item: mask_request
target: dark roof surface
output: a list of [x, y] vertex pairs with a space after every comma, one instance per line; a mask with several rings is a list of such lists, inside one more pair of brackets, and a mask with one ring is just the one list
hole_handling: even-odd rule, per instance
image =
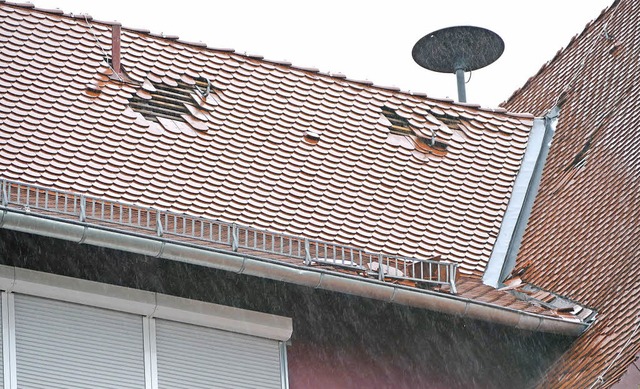
[[640, 94], [638, 58], [640, 54], [640, 2], [623, 0], [617, 1], [590, 24], [503, 105], [508, 109], [529, 111], [536, 115], [542, 115], [557, 103], [562, 104], [558, 124], [533, 210], [518, 258], [517, 270], [526, 269], [521, 276], [525, 281], [580, 302], [599, 311], [598, 320], [572, 347], [550, 373], [543, 387], [588, 388], [598, 381], [597, 387], [611, 387], [625, 372], [640, 350], [640, 334], [637, 330], [640, 310], [640, 138]]

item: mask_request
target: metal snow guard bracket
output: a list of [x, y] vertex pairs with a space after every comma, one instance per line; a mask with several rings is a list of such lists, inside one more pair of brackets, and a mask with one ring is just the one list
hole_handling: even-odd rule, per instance
[[270, 259], [289, 263], [301, 261], [308, 266], [326, 266], [343, 271], [350, 271], [365, 277], [373, 277], [383, 282], [402, 282], [448, 286], [450, 293], [456, 294], [457, 263], [452, 262], [401, 257], [367, 252], [360, 249], [297, 236], [273, 232], [226, 222], [151, 208], [127, 204], [120, 202], [3, 179], [1, 183], [0, 208], [4, 210], [0, 215], [0, 228], [4, 214], [9, 210], [107, 228], [115, 228], [126, 233], [134, 233], [161, 239], [229, 252], [237, 252], [241, 249], [263, 254]]

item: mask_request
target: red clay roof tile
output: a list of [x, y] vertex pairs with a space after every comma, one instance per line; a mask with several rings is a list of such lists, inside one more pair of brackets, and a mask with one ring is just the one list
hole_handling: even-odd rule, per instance
[[[471, 295], [522, 309], [535, 310], [479, 283], [487, 262], [526, 146], [533, 117], [479, 109], [471, 105], [457, 105], [446, 99], [437, 100], [346, 80], [339, 75], [327, 76], [275, 62], [176, 41], [176, 37], [158, 37], [139, 30], [122, 28], [122, 65], [127, 77], [121, 81], [103, 60], [103, 50], [111, 46], [111, 27], [81, 16], [76, 18], [17, 7], [0, 3], [0, 63], [3, 68], [0, 91], [0, 177], [44, 185], [154, 207], [337, 242], [384, 254], [429, 258], [436, 255], [458, 263], [462, 274], [461, 289], [470, 284]], [[194, 88], [180, 119], [158, 118], [153, 123], [129, 106], [134, 96], [148, 100], [158, 89], [152, 84], [175, 87], [181, 82]], [[389, 123], [380, 112], [383, 105], [396, 110], [399, 115], [409, 118], [415, 131], [430, 138], [432, 130], [450, 146], [443, 155], [430, 154], [412, 144], [390, 143]], [[212, 92], [203, 100], [194, 83], [208, 78]], [[321, 135], [316, 145], [304, 141], [305, 133], [312, 129]], [[444, 116], [456, 121], [458, 127], [443, 123]]]
[[[518, 258], [516, 269], [524, 269], [522, 277], [528, 282], [578, 301], [598, 311], [598, 322], [580, 338], [555, 366], [541, 386], [563, 388], [592, 387], [602, 374], [603, 382], [597, 384], [598, 389], [613, 387], [640, 351], [640, 333], [636, 332], [640, 307], [640, 269], [636, 258], [640, 248], [638, 161], [640, 112], [637, 61], [640, 44], [640, 3], [633, 1], [617, 1], [591, 23], [503, 105], [509, 110], [525, 110], [541, 116], [558, 102], [562, 103], [557, 129], [544, 170], [538, 194]], [[585, 161], [580, 165], [575, 162], [587, 139], [591, 139]], [[513, 137], [512, 142], [523, 142], [519, 134]]]

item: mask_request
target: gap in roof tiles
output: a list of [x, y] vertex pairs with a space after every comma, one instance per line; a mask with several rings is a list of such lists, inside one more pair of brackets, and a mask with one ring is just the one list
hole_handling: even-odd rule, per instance
[[197, 78], [194, 85], [190, 85], [181, 80], [175, 80], [175, 86], [170, 86], [164, 83], [157, 83], [146, 81], [138, 93], [131, 98], [129, 102], [131, 108], [142, 115], [146, 119], [153, 122], [158, 122], [158, 118], [168, 119], [183, 122], [187, 122], [183, 115], [191, 116], [200, 121], [204, 119], [194, 116], [199, 108], [194, 106], [194, 99], [206, 99], [212, 94], [217, 94], [220, 90], [213, 87], [207, 79], [201, 78]]
[[411, 128], [409, 123], [407, 119], [397, 114], [395, 110], [387, 106], [382, 106], [382, 114], [389, 120], [390, 124], [389, 129], [391, 133], [398, 135], [415, 135], [415, 132]]
[[584, 145], [582, 149], [577, 153], [569, 166], [564, 171], [568, 171], [574, 168], [580, 168], [586, 165], [588, 155], [595, 137], [595, 132], [589, 136]]
[[446, 155], [447, 144], [440, 140], [436, 139], [436, 134], [432, 130], [430, 138], [418, 135], [411, 127], [411, 125], [407, 119], [401, 116], [394, 110], [387, 106], [382, 106], [382, 115], [391, 123], [388, 127], [390, 133], [386, 141], [395, 146], [401, 146], [415, 151], [416, 156], [420, 159], [424, 159], [416, 154], [422, 154], [442, 156]]
[[313, 145], [317, 144], [320, 139], [320, 133], [317, 132], [312, 130], [308, 130], [305, 134], [304, 136], [304, 140], [308, 143]]

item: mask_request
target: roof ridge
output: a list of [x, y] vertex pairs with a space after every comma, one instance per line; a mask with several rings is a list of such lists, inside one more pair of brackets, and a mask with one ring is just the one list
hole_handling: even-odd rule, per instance
[[[493, 107], [485, 107], [479, 104], [459, 102], [449, 98], [433, 97], [424, 92], [407, 90], [403, 90], [396, 86], [381, 85], [367, 79], [363, 80], [349, 77], [339, 72], [325, 72], [313, 67], [300, 66], [293, 64], [287, 60], [279, 60], [266, 58], [259, 54], [245, 52], [241, 53], [232, 48], [217, 47], [211, 46], [204, 42], [198, 42], [183, 40], [177, 35], [157, 33], [145, 28], [123, 26], [119, 21], [108, 21], [96, 19], [92, 16], [86, 13], [77, 14], [67, 13], [58, 8], [54, 9], [40, 8], [30, 2], [15, 2], [0, 0], [0, 4], [23, 8], [39, 12], [48, 13], [52, 15], [85, 20], [89, 22], [107, 25], [121, 25], [123, 31], [129, 31], [150, 36], [159, 39], [165, 39], [174, 42], [199, 48], [232, 54], [284, 67], [315, 74], [337, 80], [370, 88], [431, 100], [437, 102], [442, 102], [474, 110], [495, 113], [503, 113], [510, 116], [523, 117], [520, 115], [513, 115], [499, 106]], [[526, 115], [524, 117], [534, 117]]]

